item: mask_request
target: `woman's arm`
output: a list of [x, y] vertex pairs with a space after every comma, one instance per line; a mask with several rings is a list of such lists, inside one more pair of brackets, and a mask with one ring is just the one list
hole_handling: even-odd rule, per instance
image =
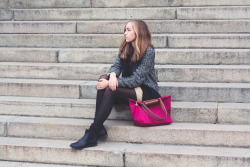
[[111, 67], [109, 71], [108, 70], [108, 74], [113, 73], [115, 73], [117, 78], [120, 76], [121, 72], [121, 71], [120, 56], [118, 55], [114, 63]]

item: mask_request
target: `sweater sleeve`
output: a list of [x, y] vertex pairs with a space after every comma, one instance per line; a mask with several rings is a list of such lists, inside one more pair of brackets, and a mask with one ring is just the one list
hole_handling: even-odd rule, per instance
[[155, 53], [153, 49], [151, 48], [149, 49], [148, 49], [145, 55], [142, 59], [141, 62], [137, 68], [130, 77], [122, 77], [118, 79], [118, 86], [133, 88], [140, 86], [145, 80], [148, 76], [149, 73], [153, 70], [154, 70], [155, 58]]
[[118, 78], [119, 77], [121, 73], [121, 68], [122, 70], [120, 60], [120, 56], [118, 55], [114, 63], [111, 67], [109, 71], [108, 70], [108, 74], [112, 73], [112, 72], [116, 73], [116, 77]]

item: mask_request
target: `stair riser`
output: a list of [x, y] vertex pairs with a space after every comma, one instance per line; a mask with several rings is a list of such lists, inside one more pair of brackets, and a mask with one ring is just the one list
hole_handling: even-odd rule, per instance
[[13, 11], [6, 9], [0, 9], [0, 21], [12, 20], [13, 16]]
[[69, 22], [49, 23], [51, 22], [42, 23], [38, 22], [34, 23], [29, 22], [25, 23], [20, 22], [16, 23], [10, 22], [1, 22], [0, 25], [0, 33], [14, 33], [12, 34], [21, 33], [32, 33], [39, 34], [43, 33], [50, 34], [50, 33], [55, 34], [65, 34], [76, 33], [76, 23]]
[[[5, 115], [24, 115], [29, 116], [50, 117], [54, 117], [77, 118], [89, 118], [93, 119], [95, 111], [95, 104], [80, 104], [82, 103], [76, 104], [66, 104], [62, 103], [60, 104], [46, 103], [42, 103], [8, 102], [0, 102], [0, 114]], [[216, 123], [217, 115], [217, 109], [216, 104], [211, 104], [211, 106], [206, 106], [202, 105], [191, 107], [180, 107], [172, 101], [171, 115], [173, 122], [181, 122], [204, 123]], [[128, 106], [124, 106], [116, 105], [113, 109], [108, 119], [125, 120], [133, 120], [130, 108]], [[238, 116], [242, 121], [242, 122], [248, 118], [241, 118], [240, 112]], [[220, 116], [225, 117], [225, 114]], [[230, 122], [233, 123], [235, 122]]]
[[176, 13], [175, 15], [176, 9], [174, 8], [122, 8], [118, 9], [112, 8], [86, 8], [84, 9], [32, 9], [14, 10], [14, 20], [19, 21], [39, 21], [66, 20], [118, 20], [122, 19], [127, 20], [128, 18], [133, 19], [142, 19], [147, 20], [152, 18], [156, 20], [158, 19], [162, 20], [175, 19], [176, 17]]
[[[125, 164], [128, 166], [134, 166], [147, 167], [158, 166], [175, 167], [177, 163], [179, 167], [180, 166], [184, 166], [189, 167], [199, 166], [206, 167], [217, 166], [219, 163], [219, 166], [226, 166], [224, 167], [230, 166], [234, 166], [246, 167], [250, 165], [249, 160], [246, 160], [246, 158], [233, 157], [213, 156], [194, 155], [194, 156], [186, 154], [181, 156], [172, 154], [170, 155], [166, 155], [158, 153], [153, 153], [151, 154], [145, 153], [145, 154], [138, 152], [134, 152], [126, 154], [126, 160], [129, 162]], [[155, 154], [159, 155], [155, 157]]]
[[42, 97], [50, 97], [69, 98], [79, 98], [79, 85], [69, 85], [57, 84], [59, 85], [53, 84], [41, 84], [23, 83], [0, 83], [0, 89], [1, 93], [0, 94], [4, 96], [23, 96]]
[[173, 95], [173, 100], [178, 101], [188, 101], [193, 102], [197, 101], [208, 102], [222, 102], [243, 103], [249, 103], [250, 101], [250, 88], [217, 88], [197, 87], [161, 87], [160, 86], [159, 91], [162, 95], [171, 94]]
[[65, 7], [69, 8], [72, 7], [76, 8], [83, 7], [130, 7], [148, 7], [181, 6], [220, 6], [218, 5], [227, 6], [235, 5], [240, 6], [246, 6], [250, 5], [249, 1], [240, 0], [242, 1], [228, 0], [212, 1], [208, 0], [198, 1], [178, 1], [180, 0], [164, 1], [159, 0], [157, 1], [143, 0], [139, 0], [135, 1], [133, 0], [119, 1], [119, 3], [115, 0], [83, 0], [85, 1], [73, 0], [70, 1], [66, 0], [59, 0], [61, 1], [53, 0], [38, 0], [34, 1], [26, 0], [9, 0], [9, 4], [8, 5], [8, 0], [2, 0], [4, 1], [0, 4], [4, 7], [2, 8], [7, 8], [8, 6], [11, 8], [26, 8], [24, 9], [31, 8], [58, 8]]
[[[167, 86], [161, 86], [160, 84], [159, 88], [159, 92], [162, 96], [165, 95], [172, 95], [172, 100], [175, 101], [179, 101], [200, 102], [228, 102], [249, 103], [250, 101], [250, 92], [249, 94], [250, 88], [234, 88], [226, 87], [222, 88], [204, 87], [189, 87]], [[86, 85], [81, 85], [81, 93], [82, 97], [88, 99], [88, 98], [92, 99], [96, 98], [96, 93], [95, 86], [91, 84], [84, 84]]]
[[[156, 21], [150, 20], [146, 20], [146, 22], [148, 26], [151, 33], [192, 33], [196, 34], [199, 33], [245, 33], [250, 32], [250, 21], [246, 20], [238, 21], [224, 21], [226, 20], [220, 21], [190, 21], [180, 20], [182, 21], [177, 20], [173, 21], [174, 20], [166, 20], [168, 21], [163, 20], [159, 21], [155, 20]], [[109, 33], [113, 34], [114, 33], [121, 34], [127, 21], [94, 21], [96, 22], [91, 21], [87, 21], [83, 22], [79, 21], [78, 23], [77, 21], [77, 29], [78, 33], [87, 33], [94, 34]]]
[[[58, 148], [34, 147], [12, 146], [0, 146], [1, 151], [0, 156], [1, 154], [1, 160], [18, 161], [31, 162], [50, 163], [63, 164], [86, 165], [94, 166], [98, 165], [109, 166], [118, 166], [122, 167], [123, 165], [123, 157], [122, 152], [118, 151], [108, 151], [102, 150], [98, 151], [89, 149], [90, 150], [84, 151], [75, 151], [70, 148], [71, 147], [63, 148]], [[70, 143], [66, 144], [69, 145]]]
[[184, 1], [176, 0], [166, 1], [158, 0], [154, 1], [148, 0], [139, 0], [135, 1], [133, 0], [119, 1], [119, 4], [117, 0], [92, 0], [92, 7], [155, 7], [174, 6], [192, 6], [190, 7], [197, 6], [225, 6], [223, 5], [229, 6], [234, 5], [241, 6], [241, 5], [245, 6], [250, 5], [250, 3], [246, 1], [242, 0], [238, 1], [232, 0], [226, 0], [214, 1], [208, 0], [198, 1], [194, 0]]
[[33, 62], [52, 63], [56, 63], [57, 61], [57, 51], [55, 50], [47, 49], [39, 50], [31, 49], [33, 50], [17, 49], [0, 49], [0, 61], [5, 62]]
[[[107, 141], [118, 142], [147, 143], [164, 144], [185, 145], [208, 146], [215, 146], [238, 147], [250, 147], [250, 144], [248, 140], [250, 136], [250, 131], [234, 131], [216, 130], [188, 129], [177, 128], [174, 124], [169, 126], [169, 128], [142, 128], [133, 126], [131, 121], [130, 126], [107, 125], [108, 135]], [[61, 123], [51, 120], [51, 122], [46, 122], [44, 123], [39, 121], [35, 123], [18, 122], [18, 121], [12, 121], [8, 123], [8, 137], [35, 138], [63, 139], [70, 139], [77, 140], [82, 137], [84, 133], [84, 129], [90, 128], [91, 120], [87, 122], [79, 120], [80, 121], [75, 120], [76, 124], [65, 122], [65, 124]], [[162, 135], [167, 134], [169, 135]]]
[[[118, 49], [65, 49], [20, 49], [2, 48], [0, 51], [0, 61], [5, 62], [33, 62], [56, 63], [56, 62], [63, 63], [108, 63], [113, 64], [118, 54]], [[187, 64], [191, 65], [193, 64], [224, 65], [245, 65], [250, 64], [250, 51], [248, 50], [197, 50], [191, 49], [187, 50], [183, 49], [179, 50], [171, 49], [155, 49], [156, 54], [155, 63], [158, 64], [178, 64], [176, 65]]]
[[[127, 21], [89, 21], [67, 22], [22, 22], [0, 22], [0, 33], [28, 33], [33, 34], [31, 33], [49, 34], [51, 33], [56, 34], [61, 33], [68, 34], [72, 33], [95, 34], [106, 34], [104, 33], [113, 34], [122, 34], [124, 30], [124, 26]], [[195, 33], [193, 34], [202, 33], [250, 33], [250, 21], [245, 20], [241, 21], [175, 21], [169, 20], [171, 21], [146, 21], [151, 32], [152, 33]]]
[[[18, 34], [20, 35], [0, 35], [0, 47], [36, 47], [47, 48], [45, 47], [52, 48], [70, 48], [68, 47], [77, 48], [96, 48], [100, 47], [107, 48], [119, 48], [120, 43], [122, 42], [123, 36], [124, 35], [24, 35]], [[156, 47], [161, 48], [165, 48], [167, 45], [167, 37], [165, 36], [154, 36], [152, 40]]]
[[168, 37], [168, 47], [171, 48], [250, 48], [250, 36], [205, 36], [207, 35], [199, 36], [174, 36], [174, 35]]
[[250, 124], [250, 107], [249, 105], [244, 107], [243, 108], [237, 105], [233, 106], [226, 103], [227, 104], [219, 104], [218, 109], [218, 123], [236, 124]]
[[[5, 78], [19, 78], [42, 79], [47, 79], [80, 80], [97, 80], [101, 74], [107, 73], [111, 65], [78, 65], [74, 66], [70, 65], [59, 66], [55, 65], [42, 65], [44, 64], [36, 65], [31, 65], [7, 64], [0, 64], [0, 71], [2, 71], [0, 77]], [[198, 67], [189, 67], [187, 66], [183, 68], [182, 66], [156, 66], [156, 70], [158, 81], [163, 82], [215, 82], [232, 82], [249, 83], [250, 81], [249, 74], [250, 76], [250, 66], [243, 68], [239, 67], [239, 69], [236, 68], [230, 69], [230, 67], [224, 68], [218, 68], [204, 67], [206, 68]]]
[[26, 9], [33, 8], [72, 8], [70, 7], [77, 8], [87, 8], [91, 7], [91, 0], [59, 0], [61, 1], [55, 0], [38, 0], [34, 1], [30, 0], [9, 0], [9, 7], [12, 8], [22, 8]]
[[[15, 35], [11, 35], [0, 35], [0, 47], [33, 47], [66, 48], [70, 47], [75, 48], [96, 48], [100, 47], [107, 48], [118, 48], [124, 36], [118, 34], [94, 35], [32, 35], [23, 35], [19, 34]], [[236, 48], [240, 49], [242, 48], [246, 49], [250, 48], [250, 36], [248, 35], [212, 35], [196, 35], [192, 36], [178, 35], [169, 35], [168, 37], [163, 35], [153, 35], [152, 41], [155, 45], [156, 48], [167, 48], [165, 47], [173, 48]]]
[[250, 12], [249, 7], [220, 7], [218, 8], [178, 8], [177, 11], [177, 19], [188, 20], [214, 20], [225, 20], [230, 19], [235, 20], [246, 19], [250, 19]]
[[217, 83], [227, 82], [232, 83], [236, 82], [245, 83], [249, 83], [250, 81], [250, 76], [249, 78], [250, 73], [250, 69], [229, 69], [209, 68], [170, 68], [172, 67], [167, 68], [163, 68], [159, 67], [158, 69], [157, 67], [158, 80], [161, 82], [210, 82], [214, 83], [219, 82]]

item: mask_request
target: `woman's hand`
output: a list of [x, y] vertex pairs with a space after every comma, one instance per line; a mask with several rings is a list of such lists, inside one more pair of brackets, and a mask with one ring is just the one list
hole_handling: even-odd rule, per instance
[[109, 81], [105, 79], [100, 79], [98, 83], [97, 84], [97, 88], [96, 86], [97, 90], [101, 90], [107, 88], [109, 85]]
[[117, 86], [118, 88], [118, 81], [116, 77], [116, 74], [115, 73], [111, 73], [110, 75], [109, 84], [109, 88], [113, 91], [117, 90], [116, 89]]

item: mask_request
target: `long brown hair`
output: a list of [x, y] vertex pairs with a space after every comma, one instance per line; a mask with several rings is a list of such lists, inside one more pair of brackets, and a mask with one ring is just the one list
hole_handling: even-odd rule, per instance
[[141, 59], [146, 53], [148, 46], [152, 47], [154, 50], [154, 47], [151, 40], [151, 34], [146, 23], [144, 21], [140, 20], [132, 20], [128, 22], [127, 22], [124, 28], [124, 33], [126, 30], [126, 26], [128, 23], [132, 23], [133, 30], [135, 31], [135, 37], [136, 35], [135, 42], [135, 47], [134, 49], [131, 43], [127, 43], [125, 37], [123, 40], [119, 48], [119, 52], [121, 60], [122, 59], [127, 59], [129, 54], [130, 56], [132, 53], [131, 61], [134, 62], [135, 62]]

